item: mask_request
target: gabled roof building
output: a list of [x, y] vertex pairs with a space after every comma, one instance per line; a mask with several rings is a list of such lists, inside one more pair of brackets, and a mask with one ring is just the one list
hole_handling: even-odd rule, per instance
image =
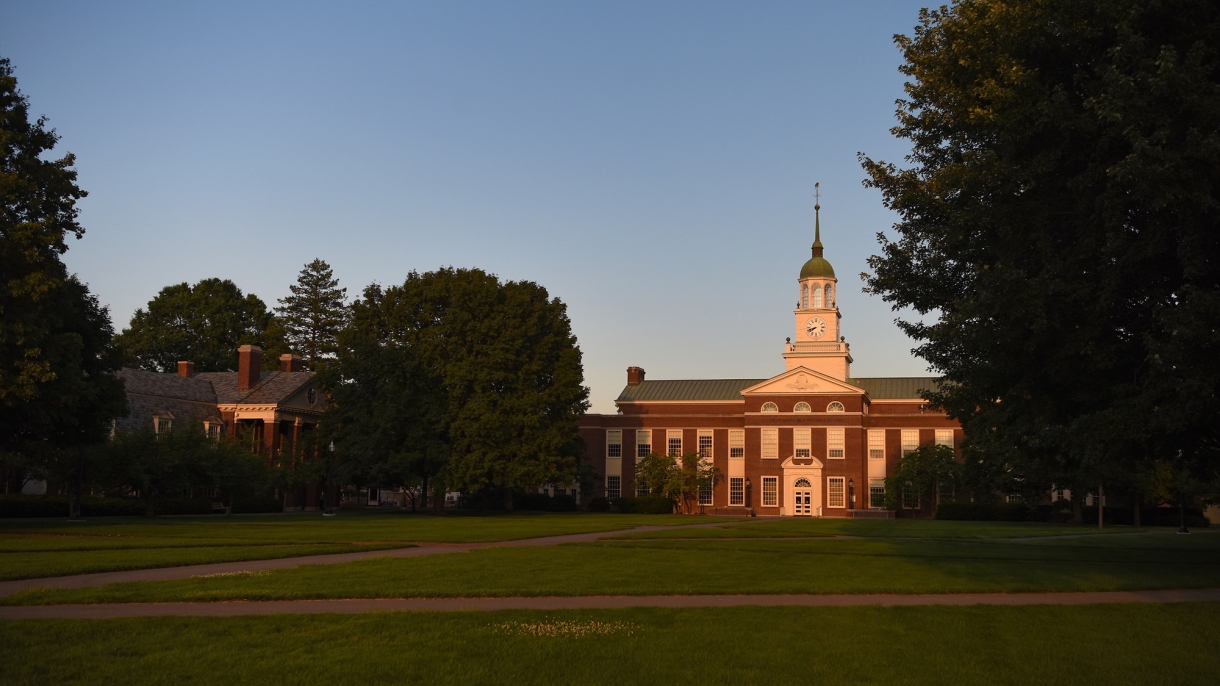
[[[767, 379], [646, 380], [642, 367], [627, 368], [627, 383], [616, 400], [617, 415], [585, 414], [580, 427], [592, 465], [602, 473], [603, 495], [612, 499], [647, 494], [634, 477], [635, 463], [652, 453], [674, 456], [697, 453], [717, 467], [722, 478], [698, 495], [701, 508], [710, 513], [826, 517], [889, 517], [895, 514], [885, 509], [884, 478], [895, 471], [903, 455], [927, 442], [959, 447], [963, 435], [959, 423], [927, 407], [920, 391], [935, 390], [940, 381], [935, 377], [852, 378], [850, 346], [840, 332], [841, 314], [837, 306], [837, 282], [832, 265], [824, 258], [818, 216], [811, 256], [800, 271], [794, 333], [781, 348], [785, 371]], [[909, 495], [901, 505], [908, 510], [921, 510], [924, 504]], [[953, 493], [938, 493], [937, 498], [953, 498]]]

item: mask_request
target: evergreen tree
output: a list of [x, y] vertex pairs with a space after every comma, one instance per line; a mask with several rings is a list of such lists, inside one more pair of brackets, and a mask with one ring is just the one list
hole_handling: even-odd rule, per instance
[[967, 433], [967, 470], [1045, 486], [1048, 479], [1081, 494], [1160, 458], [1206, 473], [1220, 464], [1220, 329], [1220, 202], [1220, 6], [1204, 0], [959, 0], [946, 8], [923, 11], [914, 36], [896, 39], [906, 58], [907, 98], [899, 103], [897, 134], [913, 143], [909, 170], [862, 157], [869, 180], [899, 217], [896, 242], [881, 236], [882, 252], [871, 259], [867, 287], [899, 308], [910, 307], [928, 319], [900, 324], [920, 344], [916, 351], [949, 381], [927, 397], [963, 423]]
[[346, 302], [346, 288], [339, 288], [330, 266], [320, 259], [315, 259], [301, 270], [296, 284], [290, 286], [291, 295], [279, 300], [281, 306], [275, 309], [283, 326], [285, 341], [291, 349], [302, 356], [307, 367], [316, 370], [324, 360], [335, 356], [338, 351], [337, 336], [349, 319], [349, 311]]
[[258, 345], [264, 349], [263, 369], [278, 369], [278, 356], [287, 350], [277, 321], [268, 311], [263, 301], [253, 294], [246, 295], [231, 281], [211, 278], [201, 280], [193, 286], [183, 283], [166, 287], [143, 309], [137, 310], [128, 327], [115, 340], [129, 361], [142, 369], [159, 372], [173, 372], [179, 359], [192, 361], [199, 372], [236, 371], [238, 363], [238, 346], [245, 344]]

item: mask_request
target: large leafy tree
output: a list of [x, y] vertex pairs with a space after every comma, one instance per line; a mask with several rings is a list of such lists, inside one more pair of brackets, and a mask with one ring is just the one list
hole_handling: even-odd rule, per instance
[[[402, 285], [387, 288], [371, 285], [353, 305], [352, 324], [342, 337], [338, 365], [324, 374], [336, 403], [331, 415], [347, 427], [357, 427], [364, 417], [377, 417], [382, 427], [348, 432], [336, 444], [339, 450], [356, 450], [395, 474], [443, 480], [446, 487], [468, 491], [501, 490], [510, 509], [512, 491], [574, 478], [580, 446], [576, 423], [587, 404], [580, 357], [564, 305], [531, 282], [503, 282], [481, 270], [449, 268], [423, 274], [411, 273]], [[386, 443], [396, 444], [392, 450], [378, 447]]]
[[42, 118], [30, 123], [27, 99], [20, 93], [8, 59], [0, 59], [0, 302], [0, 451], [24, 456], [24, 464], [35, 465], [58, 478], [75, 481], [79, 490], [84, 446], [104, 440], [111, 420], [125, 411], [124, 388], [113, 372], [119, 367], [111, 342], [113, 333], [108, 313], [79, 280], [69, 274], [60, 258], [67, 249], [66, 236], [82, 237], [84, 230], [78, 222], [77, 200], [86, 195], [76, 184], [74, 157], [69, 153], [58, 159], [45, 159], [59, 139]]
[[280, 307], [275, 309], [283, 326], [285, 341], [290, 348], [301, 355], [309, 369], [317, 370], [324, 359], [334, 357], [338, 351], [338, 335], [347, 323], [349, 313], [346, 304], [346, 288], [340, 288], [328, 263], [316, 258], [301, 270], [297, 283], [290, 286], [291, 294], [280, 300]]
[[881, 235], [882, 253], [871, 259], [867, 287], [898, 307], [910, 307], [925, 317], [899, 323], [919, 344], [916, 351], [949, 381], [927, 397], [963, 422], [969, 438], [967, 471], [1030, 483], [1053, 480], [1081, 494], [1096, 483], [1118, 480], [1152, 458], [1168, 459], [1199, 472], [1214, 468], [1220, 443], [1214, 418], [1220, 411], [1220, 212], [1220, 6], [1203, 0], [962, 0], [922, 14], [913, 36], [897, 36], [909, 81], [894, 133], [912, 143], [907, 169], [861, 157], [870, 180], [899, 217], [896, 241]]
[[130, 362], [148, 371], [167, 372], [175, 371], [177, 360], [193, 361], [197, 371], [235, 371], [238, 363], [237, 347], [244, 344], [256, 344], [264, 349], [264, 369], [277, 368], [279, 354], [288, 350], [283, 340], [283, 329], [267, 309], [263, 301], [253, 294], [246, 295], [229, 279], [210, 278], [201, 280], [193, 286], [183, 283], [164, 287], [145, 309], [137, 310], [128, 328], [118, 336], [117, 342]]

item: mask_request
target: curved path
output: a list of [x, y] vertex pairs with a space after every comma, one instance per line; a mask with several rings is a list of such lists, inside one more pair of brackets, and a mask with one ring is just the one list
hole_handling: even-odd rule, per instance
[[550, 546], [576, 542], [587, 542], [628, 533], [724, 526], [727, 522], [722, 521], [688, 525], [666, 526], [643, 526], [629, 529], [466, 544], [429, 543], [400, 548], [382, 549], [358, 552], [170, 567], [154, 568], [28, 579], [0, 582], [0, 597], [35, 587], [72, 589], [102, 586], [113, 583], [140, 581], [166, 581], [207, 575], [230, 574], [237, 572], [295, 568], [304, 565], [338, 564], [374, 557], [391, 557], [408, 558], [438, 554], [462, 552], [489, 547], [515, 547]]
[[284, 614], [356, 614], [368, 612], [408, 611], [485, 611], [514, 609], [535, 610], [608, 609], [636, 607], [689, 608], [693, 607], [780, 606], [823, 607], [945, 605], [1075, 605], [1104, 603], [1220, 601], [1220, 589], [1192, 589], [1105, 592], [884, 595], [717, 595], [464, 598], [362, 599], [237, 602], [90, 604], [0, 607], [0, 620], [57, 618], [84, 619], [161, 616], [230, 616]]

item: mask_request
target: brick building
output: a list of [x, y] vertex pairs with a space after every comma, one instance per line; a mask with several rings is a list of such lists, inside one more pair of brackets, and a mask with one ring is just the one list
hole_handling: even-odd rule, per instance
[[[852, 378], [850, 346], [840, 334], [841, 315], [836, 302], [837, 282], [832, 265], [824, 258], [818, 218], [811, 258], [803, 265], [798, 278], [798, 305], [794, 312], [795, 336], [783, 344], [784, 373], [763, 379], [647, 380], [643, 368], [628, 367], [627, 384], [615, 402], [619, 412], [611, 415], [587, 414], [580, 425], [590, 461], [603, 477], [604, 496], [637, 496], [634, 464], [651, 453], [675, 456], [697, 452], [718, 467], [721, 477], [698, 497], [705, 512], [827, 517], [892, 516], [884, 508], [884, 477], [895, 472], [901, 456], [922, 444], [935, 442], [957, 448], [963, 438], [959, 423], [927, 407], [918, 392], [936, 387], [936, 377]], [[916, 510], [923, 504], [910, 498], [902, 506]]]
[[[262, 371], [262, 350], [258, 346], [244, 345], [239, 348], [238, 372], [194, 372], [193, 362], [179, 361], [176, 375], [125, 368], [118, 373], [125, 383], [130, 413], [114, 422], [117, 431], [135, 431], [147, 428], [157, 432], [185, 429], [197, 423], [211, 436], [246, 435], [271, 460], [291, 451], [315, 426], [326, 406], [326, 398], [314, 386], [314, 372], [303, 371], [300, 356], [286, 354], [281, 356], [279, 371]], [[286, 497], [286, 509], [316, 509], [318, 502], [317, 487], [310, 486]]]

